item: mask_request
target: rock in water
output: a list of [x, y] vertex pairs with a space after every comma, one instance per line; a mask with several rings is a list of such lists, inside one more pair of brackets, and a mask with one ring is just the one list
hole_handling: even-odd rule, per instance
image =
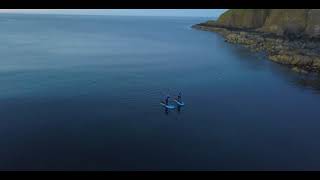
[[300, 67], [294, 67], [293, 66], [292, 71], [294, 71], [298, 73], [307, 74], [308, 72], [304, 70], [299, 68]]

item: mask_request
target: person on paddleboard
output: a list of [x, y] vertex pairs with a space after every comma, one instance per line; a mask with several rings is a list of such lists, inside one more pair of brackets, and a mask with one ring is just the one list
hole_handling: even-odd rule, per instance
[[176, 99], [178, 102], [181, 102], [182, 94], [180, 91]]
[[169, 100], [170, 96], [168, 95], [164, 98], [166, 99], [162, 101], [164, 104], [168, 105]]

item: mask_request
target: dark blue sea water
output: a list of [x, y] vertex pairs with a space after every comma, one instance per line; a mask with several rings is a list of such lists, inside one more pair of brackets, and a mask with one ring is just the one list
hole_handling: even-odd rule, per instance
[[[207, 20], [202, 18], [149, 17], [53, 15], [35, 15], [1, 14], [0, 22], [0, 170], [7, 170], [320, 170], [320, 78], [300, 75], [283, 66], [270, 62], [261, 54], [252, 53], [244, 48], [224, 42], [223, 38], [214, 33], [190, 29], [191, 25]], [[181, 90], [186, 106], [178, 110], [165, 111], [158, 103], [165, 94], [176, 95]]]

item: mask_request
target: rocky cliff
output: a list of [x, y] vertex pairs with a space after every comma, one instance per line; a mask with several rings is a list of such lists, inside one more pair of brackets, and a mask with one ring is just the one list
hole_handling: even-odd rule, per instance
[[247, 29], [254, 29], [259, 28], [263, 26], [269, 13], [269, 10], [257, 9], [252, 9], [244, 10], [240, 9], [238, 10], [231, 10], [227, 11], [220, 16], [216, 23], [217, 26], [224, 27], [236, 28]]
[[312, 9], [243, 9], [239, 9], [235, 10], [229, 10], [222, 14], [216, 22], [217, 26], [228, 28], [251, 29], [258, 31], [269, 33], [273, 33], [280, 36], [293, 35], [299, 36], [314, 37], [320, 37], [320, 10]]
[[192, 26], [195, 28], [217, 32], [224, 36], [227, 42], [241, 44], [255, 51], [262, 51], [267, 52], [269, 59], [279, 63], [292, 66], [292, 69], [299, 72], [320, 72], [320, 10], [310, 9], [244, 9], [238, 9], [236, 10], [228, 10], [219, 17], [217, 21], [210, 21]]

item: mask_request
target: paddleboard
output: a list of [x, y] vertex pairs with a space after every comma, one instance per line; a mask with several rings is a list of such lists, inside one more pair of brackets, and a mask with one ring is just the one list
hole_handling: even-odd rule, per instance
[[184, 106], [184, 102], [180, 102], [176, 100], [173, 100], [180, 106]]
[[163, 103], [159, 103], [166, 108], [170, 109], [174, 109], [176, 107], [173, 105], [169, 105], [171, 104], [167, 105]]

